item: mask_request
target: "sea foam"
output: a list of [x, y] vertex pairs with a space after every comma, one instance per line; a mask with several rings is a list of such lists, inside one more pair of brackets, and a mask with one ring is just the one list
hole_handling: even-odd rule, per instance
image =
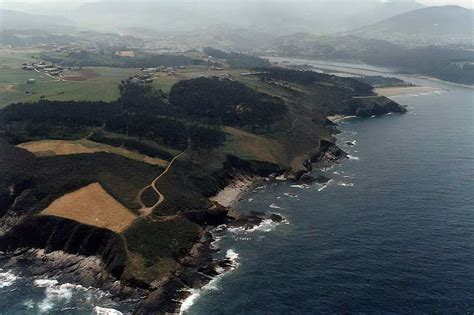
[[228, 249], [226, 253], [226, 258], [232, 262], [232, 266], [227, 272], [223, 269], [217, 270], [215, 271], [220, 271], [219, 275], [215, 277], [207, 284], [200, 289], [196, 289], [192, 288], [185, 290], [191, 294], [187, 298], [183, 300], [181, 305], [179, 314], [186, 314], [189, 309], [195, 302], [204, 291], [213, 290], [218, 290], [217, 282], [228, 272], [236, 269], [239, 265], [238, 260], [240, 255], [232, 249]]
[[105, 308], [97, 306], [93, 308], [93, 314], [98, 315], [123, 315], [123, 313], [117, 310], [109, 308]]
[[19, 277], [12, 273], [11, 270], [10, 270], [6, 272], [1, 272], [4, 270], [0, 269], [0, 288], [3, 288], [8, 287], [14, 284], [17, 279], [19, 279]]

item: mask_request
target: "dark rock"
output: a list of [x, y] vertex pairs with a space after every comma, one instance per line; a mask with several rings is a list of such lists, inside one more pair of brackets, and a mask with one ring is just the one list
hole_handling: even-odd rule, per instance
[[280, 174], [282, 170], [279, 165], [273, 163], [253, 160], [243, 160], [236, 156], [232, 155], [227, 155], [226, 160], [224, 163], [224, 168], [228, 169], [231, 168], [250, 174], [255, 175], [262, 177], [267, 177], [271, 174], [275, 173], [276, 174]]
[[330, 178], [327, 177], [323, 175], [319, 175], [316, 179], [317, 183], [321, 184], [325, 184], [330, 181]]
[[184, 214], [187, 219], [191, 221], [200, 225], [206, 225], [217, 226], [223, 224], [227, 224], [229, 221], [228, 213], [228, 209], [218, 205], [215, 205], [209, 209], [203, 210], [189, 211]]
[[270, 216], [271, 220], [274, 222], [281, 223], [284, 219], [281, 215], [273, 213]]
[[4, 236], [0, 237], [0, 250], [8, 253], [12, 253], [18, 249], [24, 248], [45, 249], [45, 253], [57, 251], [61, 251], [71, 254], [85, 256], [96, 256], [100, 257], [108, 269], [111, 275], [119, 279], [123, 273], [126, 263], [126, 253], [122, 238], [118, 235], [109, 230], [81, 224], [75, 221], [52, 216], [34, 216], [15, 226], [7, 232]]
[[301, 183], [306, 184], [310, 184], [314, 182], [315, 180], [315, 178], [310, 175], [311, 174], [306, 173], [304, 174], [299, 178], [298, 182]]
[[246, 230], [254, 228], [256, 226], [260, 225], [263, 220], [264, 219], [259, 216], [249, 215], [250, 216], [245, 216], [238, 219], [231, 223], [230, 225], [234, 227], [240, 227], [245, 229]]

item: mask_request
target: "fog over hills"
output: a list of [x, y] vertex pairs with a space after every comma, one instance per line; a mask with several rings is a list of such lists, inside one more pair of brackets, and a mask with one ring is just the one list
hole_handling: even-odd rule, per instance
[[420, 44], [430, 44], [450, 40], [454, 42], [461, 41], [472, 42], [474, 31], [474, 11], [458, 6], [452, 6], [429, 7], [407, 12], [369, 26], [363, 27], [353, 32], [353, 34], [367, 38], [375, 38], [389, 40], [399, 42], [414, 42]]
[[[210, 0], [195, 1], [189, 0], [176, 1], [170, 0], [156, 1], [144, 0], [138, 1], [109, 0], [103, 1], [87, 2], [81, 5], [77, 3], [75, 8], [71, 2], [61, 3], [42, 2], [34, 4], [7, 2], [2, 2], [2, 8], [15, 9], [24, 12], [53, 15], [62, 15], [77, 22], [82, 27], [93, 28], [102, 30], [123, 32], [129, 29], [145, 28], [159, 34], [174, 35], [186, 32], [203, 30], [214, 25], [224, 25], [228, 28], [240, 29], [245, 28], [258, 32], [276, 35], [283, 35], [298, 32], [308, 32], [318, 34], [325, 34], [352, 29], [377, 22], [386, 18], [415, 9], [423, 7], [414, 0], [383, 1], [377, 0], [359, 0], [355, 6], [354, 1], [346, 0], [325, 0], [321, 1], [301, 0], [290, 1], [276, 0], [230, 0], [226, 1]], [[4, 28], [10, 27], [8, 15], [5, 11], [2, 15], [2, 24]]]
[[22, 12], [4, 9], [0, 9], [0, 29], [32, 29], [57, 30], [61, 26], [72, 26], [76, 24], [73, 20], [60, 16], [36, 14], [24, 13]]

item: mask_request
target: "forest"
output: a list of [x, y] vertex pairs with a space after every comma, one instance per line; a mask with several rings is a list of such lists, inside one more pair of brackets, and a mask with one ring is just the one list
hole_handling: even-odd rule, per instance
[[[120, 85], [120, 98], [115, 102], [57, 101], [42, 100], [36, 103], [21, 103], [13, 104], [0, 111], [0, 135], [14, 143], [44, 139], [79, 139], [92, 136], [96, 141], [118, 146], [123, 146], [170, 160], [169, 154], [153, 147], [143, 144], [144, 140], [178, 150], [220, 147], [225, 142], [226, 136], [223, 130], [223, 125], [258, 127], [267, 127], [287, 112], [286, 105], [281, 99], [254, 90], [240, 83], [216, 78], [199, 78], [178, 82], [172, 89], [168, 100], [160, 91], [156, 91], [149, 86], [123, 81]], [[124, 136], [112, 138], [104, 136], [96, 131], [103, 131]]]
[[286, 113], [287, 109], [285, 104], [280, 98], [256, 91], [241, 83], [228, 79], [221, 79], [197, 78], [195, 79], [181, 81], [175, 84], [170, 91], [170, 102], [179, 114], [202, 121], [232, 126], [241, 126], [260, 127], [270, 125]]
[[103, 66], [125, 68], [143, 68], [163, 66], [168, 67], [176, 66], [197, 65], [202, 64], [202, 60], [193, 59], [189, 57], [181, 55], [150, 54], [146, 53], [139, 53], [134, 57], [124, 57], [115, 55], [113, 51], [107, 51], [99, 53], [93, 53], [85, 51], [79, 52], [71, 52], [66, 55], [60, 54], [45, 53], [41, 55], [41, 58], [52, 63], [69, 67], [92, 66]]
[[266, 67], [270, 66], [270, 62], [267, 60], [259, 57], [241, 53], [233, 52], [227, 52], [217, 49], [211, 47], [207, 47], [202, 50], [206, 55], [211, 56], [214, 58], [225, 60], [231, 67], [236, 68], [245, 68], [262, 67]]
[[256, 68], [255, 71], [261, 72], [260, 77], [262, 81], [283, 81], [306, 85], [311, 84], [331, 84], [335, 85], [339, 88], [350, 90], [356, 94], [354, 95], [369, 95], [373, 94], [373, 87], [368, 84], [352, 78], [343, 78], [331, 75], [320, 73], [313, 71], [304, 71], [273, 67], [271, 68]]

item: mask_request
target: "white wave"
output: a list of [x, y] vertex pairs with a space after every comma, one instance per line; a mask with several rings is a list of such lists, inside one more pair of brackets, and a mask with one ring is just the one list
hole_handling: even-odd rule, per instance
[[[258, 225], [256, 225], [249, 229], [245, 229], [244, 227], [236, 227], [228, 228], [228, 232], [235, 234], [240, 235], [247, 233], [251, 233], [259, 231], [260, 232], [269, 232], [275, 229], [280, 223], [289, 224], [287, 220], [282, 216], [283, 219], [282, 222], [274, 222], [273, 220], [269, 219], [265, 219]], [[237, 239], [240, 240], [252, 240], [249, 238], [243, 238], [241, 237]], [[281, 216], [281, 215], [277, 213], [277, 214]]]
[[32, 299], [29, 299], [25, 300], [22, 304], [26, 309], [30, 310], [34, 308], [35, 304], [33, 300]]
[[298, 195], [297, 194], [289, 193], [284, 193], [284, 195], [289, 197], [292, 198], [298, 198]]
[[[6, 272], [0, 272], [0, 288], [4, 288], [7, 287], [12, 286], [19, 277], [12, 273], [10, 269], [9, 271]], [[2, 271], [2, 269], [0, 269], [0, 271]]]
[[123, 313], [117, 310], [109, 308], [105, 308], [97, 306], [93, 308], [93, 314], [98, 315], [123, 315]]
[[304, 184], [300, 184], [302, 185], [292, 185], [289, 187], [294, 188], [305, 189], [310, 188], [310, 185]]
[[[185, 290], [191, 294], [185, 299], [183, 301], [180, 308], [179, 314], [186, 314], [187, 312], [204, 291], [211, 290], [218, 290], [217, 282], [228, 273], [224, 272], [215, 277], [207, 284], [200, 289], [195, 289], [191, 288]], [[230, 248], [226, 253], [226, 257], [232, 261], [232, 268], [228, 272], [236, 269], [238, 265], [239, 254]]]
[[329, 186], [327, 184], [322, 186], [318, 189], [318, 193], [319, 192], [327, 188]]
[[338, 184], [339, 186], [348, 187], [353, 187], [354, 185], [353, 183], [349, 183], [339, 182]]
[[318, 184], [319, 188], [318, 187], [318, 192], [319, 192], [327, 188], [329, 185], [330, 184], [332, 183], [333, 179], [331, 179], [327, 182], [322, 184]]
[[67, 283], [58, 285], [56, 280], [50, 280], [40, 279], [35, 281], [35, 285], [41, 285], [46, 288], [45, 293], [46, 297], [37, 305], [40, 313], [49, 313], [54, 307], [57, 303], [69, 302], [72, 298], [75, 292], [80, 291], [87, 291], [88, 289], [79, 285]]
[[248, 202], [252, 202], [256, 199], [253, 198], [248, 198]]
[[274, 203], [270, 204], [272, 205], [269, 205], [270, 208], [275, 209], [282, 209], [282, 208]]
[[347, 158], [350, 160], [359, 160], [359, 157], [354, 156], [350, 155], [347, 155]]
[[264, 219], [260, 224], [255, 226], [247, 231], [248, 232], [253, 232], [258, 231], [265, 232], [269, 232], [276, 228], [277, 225], [278, 227], [278, 223], [270, 219]]
[[54, 286], [58, 284], [58, 282], [57, 280], [49, 279], [37, 279], [35, 280], [34, 281], [34, 285], [37, 287], [43, 288], [50, 287]]
[[239, 264], [238, 265], [239, 254], [232, 249], [228, 249], [226, 253], [226, 258], [230, 259], [232, 262], [232, 266], [236, 268], [237, 268]]

